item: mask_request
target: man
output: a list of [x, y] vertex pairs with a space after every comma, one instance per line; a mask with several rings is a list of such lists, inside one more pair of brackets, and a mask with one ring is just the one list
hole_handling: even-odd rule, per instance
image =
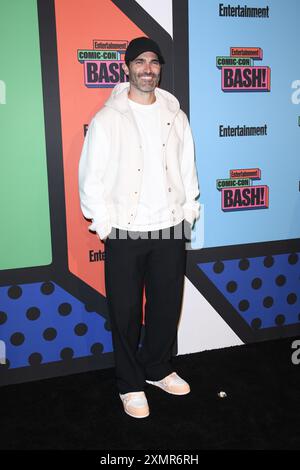
[[[158, 88], [162, 66], [165, 62], [157, 43], [145, 36], [131, 40], [125, 54], [124, 72], [129, 78], [129, 83], [122, 83], [116, 86], [104, 106], [91, 121], [85, 140], [79, 166], [79, 180], [81, 207], [85, 217], [93, 220], [89, 229], [97, 232], [101, 240], [105, 241], [105, 285], [111, 323], [118, 391], [126, 413], [133, 417], [140, 418], [149, 416], [149, 406], [144, 392], [145, 382], [152, 384], [171, 394], [184, 395], [190, 392], [190, 386], [176, 374], [171, 364], [172, 348], [175, 342], [181, 306], [186, 259], [185, 240], [183, 232], [184, 220], [192, 226], [199, 214], [199, 203], [194, 200], [199, 193], [194, 157], [194, 147], [189, 123], [176, 98], [168, 92]], [[142, 302], [144, 285], [146, 298], [144, 338], [141, 347], [139, 343], [142, 320]]]

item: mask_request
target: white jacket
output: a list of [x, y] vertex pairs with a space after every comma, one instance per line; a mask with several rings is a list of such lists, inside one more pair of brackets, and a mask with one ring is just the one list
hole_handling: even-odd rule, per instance
[[[128, 95], [129, 83], [125, 82], [116, 86], [102, 109], [95, 115], [90, 124], [84, 142], [79, 165], [79, 189], [81, 208], [84, 216], [94, 222], [88, 228], [97, 232], [101, 239], [105, 238], [110, 232], [113, 224], [130, 227], [134, 220], [141, 190], [143, 171], [143, 150], [139, 133], [134, 117], [128, 102]], [[161, 115], [163, 151], [163, 167], [165, 171], [165, 188], [170, 207], [170, 226], [175, 225], [185, 219], [192, 225], [199, 216], [200, 205], [195, 199], [199, 194], [198, 184], [194, 153], [194, 145], [190, 128], [186, 114], [181, 110], [177, 99], [171, 93], [156, 87], [155, 94], [160, 103]]]

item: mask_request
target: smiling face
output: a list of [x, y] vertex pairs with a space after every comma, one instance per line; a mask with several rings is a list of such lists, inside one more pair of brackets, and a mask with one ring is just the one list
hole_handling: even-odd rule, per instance
[[160, 79], [161, 65], [158, 58], [157, 54], [150, 52], [144, 52], [138, 56], [132, 61], [129, 64], [129, 68], [125, 63], [123, 67], [125, 72], [128, 76], [131, 87], [138, 93], [152, 93], [157, 86]]

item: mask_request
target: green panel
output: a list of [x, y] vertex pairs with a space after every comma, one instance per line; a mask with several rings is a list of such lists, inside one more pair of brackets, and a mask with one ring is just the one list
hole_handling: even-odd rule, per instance
[[52, 259], [46, 156], [40, 56], [37, 8], [36, 0], [1, 0], [0, 13], [0, 214], [1, 218], [0, 247], [0, 269], [6, 269], [47, 265], [51, 263]]

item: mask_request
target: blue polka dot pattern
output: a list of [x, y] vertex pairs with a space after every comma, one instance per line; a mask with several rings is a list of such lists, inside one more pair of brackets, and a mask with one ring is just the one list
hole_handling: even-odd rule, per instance
[[235, 309], [238, 315], [253, 329], [260, 329], [295, 324], [299, 323], [300, 301], [300, 257], [298, 252], [291, 254], [281, 254], [241, 259], [221, 260], [214, 262], [198, 263], [198, 266]]
[[10, 369], [37, 364], [44, 364], [56, 361], [61, 361], [69, 357], [76, 358], [90, 356], [96, 351], [105, 353], [112, 351], [112, 345], [111, 334], [106, 327], [106, 320], [94, 311], [88, 312], [84, 304], [53, 282], [46, 283], [36, 283], [13, 286], [0, 287], [1, 338], [6, 344], [6, 352]]

